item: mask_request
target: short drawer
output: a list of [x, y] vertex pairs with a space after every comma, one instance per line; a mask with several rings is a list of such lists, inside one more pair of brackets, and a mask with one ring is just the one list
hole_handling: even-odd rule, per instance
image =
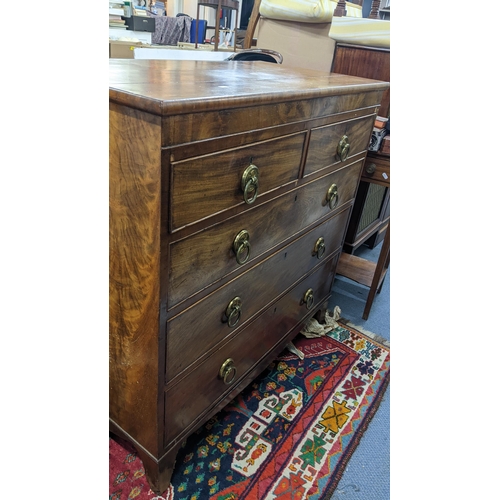
[[211, 154], [172, 163], [171, 168], [172, 175], [171, 180], [170, 229], [174, 231], [237, 205], [244, 204], [251, 206], [261, 195], [294, 181], [298, 178], [305, 138], [305, 131], [275, 139], [264, 141], [218, 153]]
[[[321, 224], [293, 242], [209, 295], [167, 322], [167, 345], [166, 376], [167, 380], [172, 379], [197, 360], [219, 342], [243, 326], [321, 262], [341, 247], [348, 218], [347, 210]], [[319, 253], [315, 252], [319, 241], [324, 241], [324, 252]]]
[[364, 165], [362, 173], [362, 180], [370, 182], [377, 182], [381, 184], [390, 185], [390, 158], [381, 158], [379, 157], [375, 158], [371, 156], [367, 156]]
[[[170, 287], [166, 305], [169, 310], [177, 304], [232, 272], [250, 267], [256, 258], [330, 213], [331, 209], [327, 197], [331, 187], [335, 185], [338, 198], [333, 210], [340, 209], [352, 200], [356, 191], [362, 160], [342, 168], [329, 175], [306, 184], [274, 200], [263, 204], [201, 232], [189, 236], [171, 244], [169, 265]], [[246, 240], [248, 247], [240, 249], [239, 258], [240, 262], [248, 258], [242, 265], [237, 262], [236, 254]], [[338, 219], [339, 225], [334, 231], [343, 231], [343, 216]], [[242, 232], [246, 232], [243, 241], [241, 237]]]
[[375, 116], [371, 114], [370, 116], [358, 119], [350, 120], [331, 125], [316, 128], [311, 131], [311, 135], [305, 167], [304, 176], [310, 175], [315, 172], [331, 166], [345, 162], [351, 157], [366, 150], [370, 139]]
[[[270, 306], [254, 321], [200, 364], [195, 365], [189, 374], [167, 391], [165, 397], [165, 445], [167, 445], [226, 394], [271, 350], [318, 305], [328, 297], [332, 285], [333, 273], [332, 259], [328, 259], [323, 265], [297, 285], [278, 301]], [[312, 289], [313, 302], [309, 301], [310, 310], [304, 298], [309, 289]], [[226, 371], [220, 372], [226, 361]], [[226, 376], [226, 381], [221, 377]]]

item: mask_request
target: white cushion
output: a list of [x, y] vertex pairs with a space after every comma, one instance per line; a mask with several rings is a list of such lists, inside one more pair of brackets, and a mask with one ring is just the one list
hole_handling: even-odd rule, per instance
[[385, 48], [390, 48], [390, 21], [364, 18], [333, 17], [331, 21], [331, 27], [328, 36], [337, 42], [349, 43], [358, 45], [362, 45]]
[[[259, 10], [260, 15], [270, 19], [290, 21], [294, 21], [314, 23], [323, 23], [331, 21], [338, 2], [331, 0], [262, 0]], [[346, 3], [347, 16], [358, 18], [362, 18], [362, 7], [347, 1]]]

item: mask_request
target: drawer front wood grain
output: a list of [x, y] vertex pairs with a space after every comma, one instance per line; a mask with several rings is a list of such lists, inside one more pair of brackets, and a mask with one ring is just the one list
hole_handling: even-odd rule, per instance
[[[313, 229], [291, 244], [278, 251], [262, 262], [223, 286], [168, 322], [167, 355], [166, 379], [170, 380], [181, 372], [224, 338], [242, 327], [270, 303], [302, 277], [330, 255], [339, 249], [342, 243], [350, 211], [346, 210]], [[239, 297], [242, 303], [240, 320], [233, 328], [229, 327], [225, 313], [227, 306], [235, 297]], [[319, 260], [314, 250], [319, 237], [324, 239], [326, 251]]]
[[[193, 370], [183, 379], [167, 391], [165, 398], [166, 409], [165, 442], [166, 447], [181, 432], [185, 430], [200, 415], [211, 407], [226, 393], [230, 391], [247, 372], [310, 312], [307, 308], [302, 299], [308, 289], [313, 288], [315, 304], [320, 304], [329, 294], [333, 279], [332, 259], [329, 259], [318, 269], [298, 284], [277, 302], [273, 304], [251, 324], [201, 363], [194, 366]], [[219, 368], [228, 358], [232, 359], [236, 368], [235, 380], [229, 385], [225, 384], [219, 376]], [[197, 388], [196, 398], [192, 393], [193, 386]], [[167, 408], [176, 408], [177, 412], [169, 412]]]
[[258, 168], [258, 196], [297, 180], [305, 141], [305, 131], [276, 139], [261, 142], [215, 154], [207, 155], [183, 161], [172, 163], [171, 203], [170, 224], [172, 231], [193, 223], [230, 208], [245, 203], [242, 185], [242, 178], [245, 171], [252, 164]]
[[383, 90], [370, 92], [324, 97], [320, 98], [259, 105], [240, 108], [226, 109], [222, 111], [207, 111], [175, 115], [163, 119], [162, 129], [163, 133], [162, 146], [166, 147], [179, 144], [183, 144], [246, 132], [250, 130], [276, 128], [287, 124], [325, 117], [332, 117], [344, 113], [359, 110], [363, 112], [371, 107], [376, 115]]
[[[323, 169], [346, 162], [351, 157], [366, 150], [374, 121], [376, 115], [372, 115], [360, 119], [350, 120], [336, 124], [316, 128], [311, 131], [311, 136], [308, 151], [304, 174], [306, 176]], [[347, 136], [347, 141], [349, 145], [347, 160], [342, 161], [338, 153], [338, 146], [343, 136]]]
[[[167, 306], [169, 310], [175, 305], [233, 272], [249, 268], [261, 255], [315, 222], [332, 212], [325, 198], [332, 183], [338, 185], [339, 199], [336, 209], [340, 209], [353, 199], [362, 162], [353, 163], [327, 176], [320, 178], [286, 194], [212, 227], [171, 244], [169, 271], [172, 286], [167, 300]], [[245, 229], [249, 233], [250, 256], [247, 262], [242, 265], [237, 264], [233, 243], [235, 236]]]

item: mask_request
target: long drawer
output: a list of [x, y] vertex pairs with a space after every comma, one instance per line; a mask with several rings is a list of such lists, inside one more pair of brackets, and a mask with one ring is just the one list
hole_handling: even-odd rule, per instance
[[315, 172], [339, 163], [347, 161], [351, 157], [366, 150], [368, 145], [368, 139], [373, 126], [375, 116], [371, 115], [363, 118], [346, 121], [313, 129], [311, 133], [307, 159], [304, 171], [304, 177]]
[[[342, 243], [348, 218], [348, 211], [344, 211], [316, 227], [301, 237], [209, 295], [168, 322], [166, 375], [166, 379], [170, 380], [196, 361], [211, 348], [235, 330], [240, 328], [311, 270], [322, 260], [338, 250]], [[324, 240], [325, 250], [322, 254], [314, 253], [320, 239]]]
[[250, 205], [255, 202], [256, 197], [298, 179], [305, 138], [305, 131], [274, 139], [260, 142], [218, 153], [211, 154], [172, 163], [170, 226], [172, 231], [196, 222], [234, 206], [246, 203]]
[[[167, 306], [169, 310], [180, 302], [242, 267], [248, 267], [261, 255], [328, 214], [332, 210], [327, 200], [329, 189], [334, 183], [337, 187], [338, 200], [333, 210], [340, 209], [353, 199], [357, 185], [357, 181], [363, 162], [358, 161], [290, 192], [276, 199], [263, 204], [203, 231], [174, 242], [170, 245], [169, 272], [171, 283], [170, 292], [167, 299]], [[240, 249], [246, 240], [248, 247]], [[246, 260], [240, 265], [236, 257], [238, 252], [240, 262]], [[335, 229], [343, 233], [343, 226]], [[247, 233], [241, 237], [242, 230]]]
[[[165, 447], [180, 433], [195, 422], [197, 418], [212, 406], [235, 386], [244, 376], [249, 371], [299, 323], [305, 318], [312, 309], [329, 295], [332, 284], [333, 273], [332, 260], [328, 259], [324, 264], [298, 284], [237, 335], [220, 347], [216, 352], [201, 363], [194, 366], [187, 376], [168, 390], [165, 396], [166, 419], [165, 434]], [[310, 310], [303, 296], [311, 289], [314, 301], [309, 303]], [[175, 408], [175, 412], [170, 412], [168, 408]], [[196, 396], [193, 395], [193, 388], [196, 388]]]
[[[374, 91], [338, 96], [333, 99], [329, 97], [322, 97], [292, 102], [253, 105], [220, 111], [207, 111], [177, 115], [164, 118], [162, 122], [162, 146], [167, 147], [171, 145], [189, 143], [248, 131], [248, 124], [252, 124], [255, 129], [268, 129], [291, 123], [298, 123], [302, 121], [331, 116], [335, 119], [335, 115], [357, 111], [362, 114], [366, 114], [367, 110], [372, 109], [372, 113], [376, 113], [380, 102], [381, 91]], [[245, 90], [250, 91], [251, 84]]]

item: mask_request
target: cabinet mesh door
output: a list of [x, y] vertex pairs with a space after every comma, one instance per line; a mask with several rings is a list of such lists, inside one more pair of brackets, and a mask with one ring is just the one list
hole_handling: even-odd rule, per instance
[[358, 226], [356, 236], [358, 235], [372, 223], [379, 219], [380, 213], [384, 200], [385, 192], [387, 188], [376, 184], [370, 183], [367, 195]]

